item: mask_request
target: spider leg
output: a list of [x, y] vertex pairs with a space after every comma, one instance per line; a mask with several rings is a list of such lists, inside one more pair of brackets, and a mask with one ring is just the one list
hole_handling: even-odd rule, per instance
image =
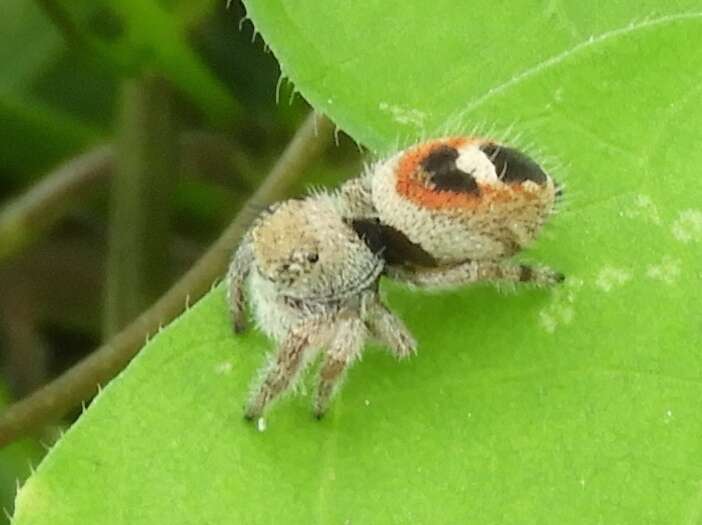
[[340, 204], [344, 207], [344, 217], [371, 217], [378, 214], [374, 207], [371, 193], [370, 178], [362, 176], [350, 179], [341, 185], [337, 193]]
[[376, 293], [371, 294], [367, 294], [363, 299], [364, 320], [368, 329], [373, 336], [390, 349], [393, 354], [399, 359], [407, 358], [416, 352], [417, 344], [412, 335], [402, 321], [386, 307], [378, 297]]
[[232, 324], [235, 332], [240, 333], [246, 329], [245, 299], [245, 282], [253, 263], [254, 259], [251, 237], [248, 233], [242, 240], [234, 255], [230, 264], [227, 276], [228, 280], [227, 292]]
[[367, 337], [367, 329], [359, 317], [341, 320], [337, 324], [335, 334], [326, 350], [319, 376], [318, 388], [313, 410], [315, 417], [319, 419], [323, 416], [342, 381], [348, 366], [360, 355]]
[[245, 409], [245, 418], [251, 420], [256, 419], [262, 415], [267, 405], [276, 398], [292, 384], [303, 367], [305, 351], [318, 344], [318, 335], [320, 328], [320, 320], [313, 319], [304, 321], [293, 327], [280, 344], [277, 354], [264, 369], [263, 378], [258, 387], [254, 389]]
[[545, 266], [531, 266], [508, 261], [483, 260], [479, 261], [469, 261], [448, 266], [442, 266], [434, 268], [409, 269], [400, 267], [387, 267], [386, 271], [390, 278], [420, 287], [432, 288], [451, 287], [485, 281], [494, 282], [531, 283], [542, 286], [549, 286], [562, 282], [565, 278], [562, 273]]

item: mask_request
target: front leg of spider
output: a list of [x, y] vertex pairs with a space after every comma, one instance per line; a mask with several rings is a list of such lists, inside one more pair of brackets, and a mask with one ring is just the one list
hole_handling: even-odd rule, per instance
[[335, 332], [332, 339], [324, 350], [323, 362], [319, 374], [317, 392], [313, 410], [314, 415], [318, 420], [325, 414], [330, 402], [342, 383], [345, 373], [350, 365], [360, 356], [367, 338], [367, 329], [359, 317], [355, 316], [349, 319], [344, 319], [337, 322], [335, 328]]
[[245, 419], [254, 420], [262, 416], [267, 405], [274, 400], [294, 382], [301, 370], [306, 351], [311, 351], [317, 332], [322, 328], [319, 320], [313, 319], [304, 321], [293, 327], [279, 345], [277, 352], [263, 371], [262, 379], [260, 383], [252, 392], [245, 409]]
[[251, 236], [248, 232], [242, 240], [233, 257], [228, 271], [227, 296], [230, 309], [230, 317], [235, 333], [241, 333], [245, 331], [246, 327], [246, 320], [245, 305], [246, 307], [245, 287], [246, 281], [250, 273], [254, 258]]

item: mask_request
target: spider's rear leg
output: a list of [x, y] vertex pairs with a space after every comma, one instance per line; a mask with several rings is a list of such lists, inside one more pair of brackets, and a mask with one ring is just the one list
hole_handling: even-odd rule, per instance
[[364, 296], [364, 307], [365, 313], [364, 318], [366, 325], [373, 336], [390, 349], [393, 354], [399, 359], [407, 358], [416, 352], [417, 343], [403, 322], [384, 305], [379, 299], [376, 294]]
[[387, 267], [387, 273], [391, 278], [421, 287], [435, 288], [459, 286], [483, 281], [494, 282], [530, 283], [542, 286], [550, 286], [562, 282], [566, 277], [561, 273], [546, 266], [530, 266], [509, 261], [489, 260], [469, 261], [453, 265], [430, 268], [407, 269], [402, 267]]
[[319, 419], [323, 416], [342, 381], [348, 367], [361, 353], [367, 337], [367, 330], [360, 318], [343, 319], [338, 322], [335, 334], [326, 350], [319, 374], [318, 388], [313, 410], [314, 416]]

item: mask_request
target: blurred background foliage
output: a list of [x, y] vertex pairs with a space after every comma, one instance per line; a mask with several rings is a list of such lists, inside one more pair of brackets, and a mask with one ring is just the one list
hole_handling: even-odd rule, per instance
[[[0, 25], [0, 350], [0, 407], [24, 396], [77, 362], [160, 294], [191, 265], [235, 215], [282, 150], [310, 108], [281, 80], [277, 62], [253, 34], [240, 3], [206, 0], [5, 0]], [[43, 451], [37, 438], [0, 450], [0, 504], [10, 512], [17, 480], [25, 479]], [[150, 233], [113, 251], [121, 261], [146, 252], [147, 291], [118, 315], [110, 301], [125, 302], [133, 275], [108, 276], [124, 270], [110, 258], [110, 246], [141, 227]], [[360, 156], [355, 146], [344, 140], [299, 183], [296, 192], [311, 184], [331, 184], [357, 170]], [[45, 202], [27, 215], [23, 196], [38, 184], [45, 184]], [[109, 192], [116, 172], [123, 181], [117, 201]], [[155, 195], [140, 198], [140, 184], [159, 189]], [[157, 160], [139, 149], [157, 149]], [[40, 439], [50, 442], [53, 435], [47, 431]], [[172, 163], [159, 162], [170, 151]], [[161, 177], [158, 182], [138, 177]], [[78, 177], [67, 185], [66, 176]]]

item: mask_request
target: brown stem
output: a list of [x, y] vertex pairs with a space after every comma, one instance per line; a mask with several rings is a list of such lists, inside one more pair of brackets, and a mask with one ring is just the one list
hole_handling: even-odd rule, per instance
[[55, 171], [38, 182], [25, 193], [11, 201], [0, 210], [0, 262], [19, 252], [34, 240], [68, 211], [73, 203], [77, 201], [100, 180], [106, 178], [111, 172], [113, 155], [110, 146], [101, 146], [66, 163]]
[[332, 140], [333, 125], [325, 118], [311, 114], [298, 131], [273, 169], [236, 218], [200, 260], [164, 295], [158, 301], [124, 329], [71, 369], [30, 396], [12, 405], [0, 415], [0, 447], [5, 445], [61, 417], [78, 404], [94, 395], [99, 384], [104, 384], [121, 371], [142, 346], [147, 335], [156, 333], [160, 325], [167, 323], [183, 311], [189, 297], [191, 303], [210, 289], [211, 285], [225, 270], [232, 250], [252, 220], [254, 205], [265, 205], [285, 197], [287, 191]]
[[[37, 240], [58, 221], [73, 209], [74, 204], [80, 202], [103, 181], [111, 177], [113, 171], [114, 153], [111, 145], [102, 145], [65, 163], [47, 175], [23, 193], [0, 208], [0, 263], [16, 255]], [[247, 160], [239, 161], [239, 157], [245, 157], [232, 142], [222, 135], [203, 132], [185, 132], [179, 140], [182, 153], [182, 163], [196, 166], [200, 172], [217, 182], [226, 182], [241, 190], [240, 177], [233, 177], [232, 173], [237, 174], [237, 169], [246, 168]]]
[[9, 385], [14, 396], [24, 396], [33, 391], [46, 381], [48, 370], [48, 364], [47, 347], [38, 330], [38, 311], [35, 294], [32, 293], [32, 286], [26, 275], [18, 275], [11, 281], [4, 279], [2, 283], [3, 292], [0, 296], [0, 329], [4, 336], [3, 351]]

